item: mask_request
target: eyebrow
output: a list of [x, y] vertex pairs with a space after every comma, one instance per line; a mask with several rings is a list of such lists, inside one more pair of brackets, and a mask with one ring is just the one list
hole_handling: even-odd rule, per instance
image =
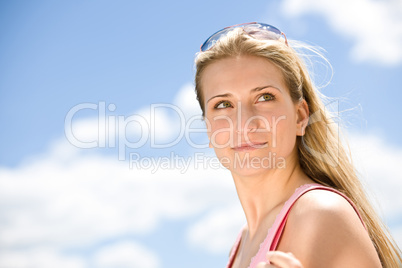
[[[257, 92], [269, 87], [272, 88], [276, 89], [281, 92], [282, 92], [281, 89], [278, 88], [271, 85], [266, 85], [268, 86], [263, 86], [254, 88], [250, 90], [251, 94], [253, 92]], [[222, 94], [216, 95], [210, 98], [207, 102], [207, 103], [213, 99], [215, 98], [222, 97], [230, 97], [234, 95], [230, 93], [224, 93], [226, 94]]]

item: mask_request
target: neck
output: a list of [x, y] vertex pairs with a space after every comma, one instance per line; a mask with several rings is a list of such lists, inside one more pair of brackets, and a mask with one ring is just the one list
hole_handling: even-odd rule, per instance
[[278, 169], [260, 170], [262, 171], [248, 176], [232, 172], [238, 195], [247, 219], [249, 236], [253, 238], [260, 226], [264, 226], [268, 216], [271, 212], [275, 213], [277, 209], [283, 205], [299, 186], [308, 183], [314, 182], [304, 174], [296, 158], [292, 160], [287, 160], [285, 168]]

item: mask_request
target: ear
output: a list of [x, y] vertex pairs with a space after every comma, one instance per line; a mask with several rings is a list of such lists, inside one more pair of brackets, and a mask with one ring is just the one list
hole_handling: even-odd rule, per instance
[[305, 132], [305, 128], [307, 127], [309, 118], [309, 109], [306, 101], [304, 100], [306, 99], [302, 99], [297, 105], [297, 119], [296, 124], [297, 122], [296, 128], [296, 132], [297, 136], [304, 136]]

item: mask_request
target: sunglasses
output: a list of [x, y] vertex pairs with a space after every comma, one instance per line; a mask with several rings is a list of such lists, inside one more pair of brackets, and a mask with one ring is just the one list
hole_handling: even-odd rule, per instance
[[279, 40], [283, 36], [285, 40], [285, 44], [288, 45], [286, 35], [277, 28], [273, 26], [263, 23], [253, 22], [248, 23], [239, 24], [227, 27], [220, 30], [213, 34], [201, 45], [200, 50], [202, 52], [206, 51], [213, 47], [221, 38], [226, 36], [229, 32], [236, 28], [241, 28], [250, 36], [256, 39], [263, 40]]

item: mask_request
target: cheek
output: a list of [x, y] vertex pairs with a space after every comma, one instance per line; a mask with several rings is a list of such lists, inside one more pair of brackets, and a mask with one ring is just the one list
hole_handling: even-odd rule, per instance
[[272, 124], [272, 147], [275, 148], [278, 152], [280, 151], [285, 154], [289, 151], [293, 150], [295, 145], [296, 137], [296, 124], [294, 116], [284, 113], [278, 113], [273, 117]]
[[231, 141], [233, 129], [233, 124], [230, 123], [229, 120], [223, 119], [216, 120], [210, 119], [211, 124], [210, 131], [208, 135], [209, 135], [210, 141], [215, 145], [222, 145], [227, 144]]

